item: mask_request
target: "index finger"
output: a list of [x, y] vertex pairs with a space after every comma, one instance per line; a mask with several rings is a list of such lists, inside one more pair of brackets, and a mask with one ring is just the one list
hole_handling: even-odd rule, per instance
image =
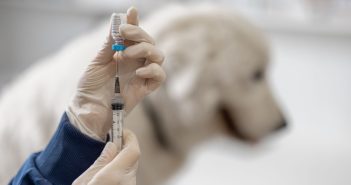
[[139, 24], [138, 12], [136, 8], [134, 7], [130, 7], [127, 11], [127, 23], [130, 24], [138, 26]]
[[[139, 24], [138, 12], [136, 8], [134, 7], [130, 7], [127, 11], [127, 24], [138, 26]], [[125, 45], [128, 46], [133, 45], [134, 43], [134, 41], [129, 41], [128, 39], [126, 40], [125, 41]]]

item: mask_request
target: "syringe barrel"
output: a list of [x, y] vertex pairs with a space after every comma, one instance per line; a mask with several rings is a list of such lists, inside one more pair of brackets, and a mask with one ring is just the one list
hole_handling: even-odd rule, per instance
[[112, 121], [111, 140], [117, 146], [118, 152], [122, 149], [123, 143], [123, 139], [122, 141], [123, 136], [123, 132], [124, 112], [124, 102], [122, 97], [120, 93], [115, 93], [115, 97], [112, 100], [111, 107], [113, 115], [112, 117], [113, 123]]
[[113, 117], [112, 132], [111, 138], [113, 143], [116, 144], [118, 153], [120, 151], [121, 151], [123, 144], [123, 139], [122, 141], [123, 135], [123, 124], [124, 114], [123, 110], [113, 110]]

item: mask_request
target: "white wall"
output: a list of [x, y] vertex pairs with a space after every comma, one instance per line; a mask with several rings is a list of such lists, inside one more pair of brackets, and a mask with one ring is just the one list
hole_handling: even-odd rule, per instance
[[98, 18], [78, 13], [71, 12], [65, 13], [55, 10], [46, 10], [35, 7], [29, 9], [24, 7], [0, 4], [0, 9], [0, 89], [3, 84], [14, 77], [18, 73], [42, 57], [53, 53], [71, 39], [85, 31], [93, 27], [98, 20]]
[[0, 91], [4, 84], [15, 78], [15, 76], [31, 64], [48, 55], [55, 52], [66, 43], [83, 33], [95, 28], [97, 24], [103, 20], [108, 20], [111, 12], [115, 12], [126, 11], [129, 6], [133, 5], [139, 7], [142, 15], [157, 8], [163, 4], [161, 0], [144, 1], [128, 0], [60, 0], [54, 1], [32, 0], [27, 1], [17, 0], [0, 0]]

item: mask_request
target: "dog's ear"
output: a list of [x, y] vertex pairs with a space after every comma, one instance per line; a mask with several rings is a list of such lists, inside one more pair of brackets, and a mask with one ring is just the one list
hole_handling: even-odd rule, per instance
[[176, 72], [172, 71], [167, 72], [168, 76], [167, 78], [167, 82], [165, 83], [165, 87], [170, 98], [175, 102], [184, 100], [185, 99], [196, 89], [196, 82], [197, 82], [200, 75], [199, 74], [201, 70], [199, 66], [194, 63], [193, 63]]

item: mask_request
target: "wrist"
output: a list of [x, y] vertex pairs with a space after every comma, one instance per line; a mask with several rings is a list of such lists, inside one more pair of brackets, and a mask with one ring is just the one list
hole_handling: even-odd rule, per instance
[[95, 131], [94, 131], [87, 126], [85, 125], [83, 120], [87, 120], [83, 118], [87, 116], [77, 114], [76, 112], [76, 108], [71, 107], [73, 106], [68, 106], [67, 110], [66, 111], [67, 116], [71, 124], [82, 133], [87, 136], [98, 141], [105, 142], [107, 133], [98, 133]]

